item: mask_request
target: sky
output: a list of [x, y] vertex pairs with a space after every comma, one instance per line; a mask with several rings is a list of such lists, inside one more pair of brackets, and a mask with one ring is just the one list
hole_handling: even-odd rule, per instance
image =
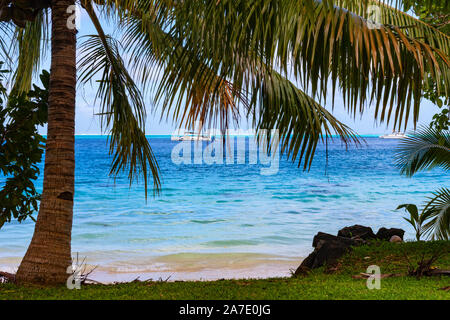
[[[99, 117], [94, 114], [99, 111], [95, 103], [95, 89], [89, 85], [79, 86], [77, 92], [76, 115], [76, 135], [95, 135], [102, 134]], [[356, 132], [361, 135], [377, 135], [392, 132], [392, 124], [388, 127], [384, 124], [377, 124], [374, 120], [374, 107], [369, 108], [362, 116], [358, 115], [355, 119], [345, 110], [342, 95], [337, 93], [335, 101], [335, 105], [333, 110], [330, 102], [324, 105], [336, 118], [350, 127]], [[145, 97], [147, 108], [146, 135], [160, 135], [171, 134], [177, 127], [170, 121], [160, 120], [159, 108], [151, 103], [151, 97]], [[438, 112], [439, 108], [424, 98], [421, 103], [419, 119], [419, 124], [429, 124], [434, 114]], [[89, 34], [96, 34], [95, 30], [89, 18], [84, 11], [82, 11], [79, 26], [78, 39]], [[247, 130], [250, 125], [245, 121], [245, 117], [241, 117], [240, 129]], [[107, 24], [105, 20], [101, 22], [106, 26], [104, 30], [108, 33], [114, 32], [113, 26]], [[50, 64], [49, 58], [41, 66], [48, 71]], [[413, 129], [412, 121], [409, 121], [408, 131]], [[46, 127], [40, 129], [41, 134], [46, 134]], [[326, 100], [331, 102], [331, 99]]]

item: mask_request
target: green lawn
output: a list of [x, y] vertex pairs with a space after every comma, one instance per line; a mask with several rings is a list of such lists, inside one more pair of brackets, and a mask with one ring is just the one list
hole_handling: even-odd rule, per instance
[[0, 285], [0, 299], [201, 299], [207, 300], [212, 299], [445, 299], [450, 300], [450, 291], [438, 290], [444, 287], [450, 286], [450, 277], [446, 276], [438, 277], [429, 277], [418, 279], [406, 276], [381, 279], [381, 290], [369, 290], [366, 286], [366, 280], [352, 278], [352, 276], [364, 272], [369, 265], [375, 264], [381, 267], [382, 273], [405, 273], [408, 265], [404, 256], [405, 252], [411, 262], [417, 261], [423, 253], [430, 254], [435, 251], [448, 252], [436, 262], [436, 267], [443, 269], [450, 269], [450, 242], [415, 242], [400, 244], [383, 243], [379, 242], [373, 245], [356, 248], [353, 252], [342, 259], [337, 269], [331, 273], [324, 268], [316, 270], [308, 275], [297, 278], [283, 278], [259, 280], [224, 280], [209, 282], [164, 282], [132, 283], [116, 285], [92, 285], [84, 286], [79, 290], [69, 290], [64, 287], [53, 288], [20, 287], [13, 285]]

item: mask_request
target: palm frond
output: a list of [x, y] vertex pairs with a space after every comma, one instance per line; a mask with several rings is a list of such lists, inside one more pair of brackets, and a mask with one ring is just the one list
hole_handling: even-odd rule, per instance
[[[321, 98], [326, 102], [328, 88], [332, 89], [333, 100], [338, 88], [344, 96], [345, 104], [353, 115], [364, 112], [368, 103], [375, 102], [375, 116], [381, 123], [393, 121], [395, 127], [406, 127], [411, 113], [415, 124], [418, 119], [421, 95], [425, 86], [428, 72], [439, 82], [449, 63], [446, 53], [417, 38], [410, 35], [398, 26], [386, 24], [374, 29], [365, 18], [357, 15], [353, 12], [334, 6], [334, 1], [273, 1], [265, 0], [237, 1], [233, 0], [209, 1], [186, 0], [182, 2], [164, 1], [144, 1], [138, 4], [126, 0], [122, 1], [106, 1], [112, 10], [116, 10], [123, 21], [131, 17], [141, 21], [128, 30], [127, 39], [133, 58], [139, 67], [140, 77], [145, 82], [150, 80], [158, 83], [157, 96], [166, 110], [173, 110], [176, 118], [187, 119], [186, 114], [202, 115], [217, 114], [219, 109], [211, 108], [211, 96], [221, 97], [220, 82], [233, 84], [234, 91], [249, 96], [252, 114], [267, 118], [255, 120], [256, 124], [267, 124], [285, 125], [284, 131], [300, 138], [305, 134], [306, 122], [290, 125], [287, 119], [296, 120], [301, 111], [304, 120], [309, 118], [302, 107], [315, 105], [303, 95], [289, 86], [280, 86], [281, 78], [293, 77], [304, 85], [299, 92], [311, 92], [311, 99]], [[279, 91], [287, 105], [296, 105], [290, 108], [284, 107], [277, 111], [286, 113], [279, 116], [277, 123], [267, 115], [275, 115], [270, 110], [280, 107], [266, 105], [271, 99], [275, 101], [275, 90], [269, 95], [263, 96], [277, 82], [276, 90], [290, 88], [287, 92]], [[302, 156], [314, 151], [314, 145], [303, 140], [290, 153]], [[262, 69], [281, 75], [262, 76]], [[317, 117], [315, 124], [308, 128], [317, 128]], [[264, 102], [258, 101], [262, 97], [266, 97]], [[160, 68], [155, 72], [155, 64]]]
[[[127, 19], [124, 24], [127, 28], [125, 46], [130, 49], [132, 58], [143, 78], [155, 78], [151, 72], [147, 72], [145, 68], [154, 68], [155, 63], [161, 63], [163, 67], [162, 75], [157, 87], [156, 99], [163, 96], [163, 114], [169, 114], [172, 110], [175, 120], [188, 126], [192, 126], [197, 121], [205, 122], [216, 117], [221, 119], [221, 129], [228, 127], [228, 114], [237, 115], [236, 104], [240, 102], [254, 117], [254, 124], [257, 130], [272, 128], [278, 128], [283, 140], [282, 151], [301, 163], [304, 158], [304, 169], [310, 166], [316, 146], [320, 139], [325, 140], [333, 134], [339, 135], [344, 142], [357, 141], [356, 135], [346, 126], [334, 118], [330, 113], [279, 73], [258, 63], [250, 65], [247, 61], [241, 62], [240, 67], [248, 69], [246, 77], [252, 78], [252, 87], [247, 90], [219, 77], [201, 57], [201, 52], [187, 49], [178, 45], [178, 40], [165, 31], [151, 19], [143, 19], [142, 12], [137, 19]], [[238, 66], [240, 61], [234, 61]], [[270, 135], [266, 138], [271, 141]]]
[[[204, 64], [194, 55], [182, 56], [183, 52], [177, 51], [175, 40], [163, 30], [170, 22], [170, 18], [166, 19], [168, 13], [167, 9], [175, 5], [169, 1], [105, 1], [105, 4], [101, 10], [102, 14], [110, 19], [117, 19], [124, 31], [123, 43], [130, 57], [130, 66], [133, 77], [140, 80], [146, 90], [147, 86], [152, 89], [157, 97], [164, 96], [162, 105], [161, 118], [166, 117], [173, 113], [173, 119], [177, 126], [191, 128], [198, 122], [212, 126], [219, 123], [221, 128], [225, 129], [233, 123], [237, 123], [239, 116], [236, 100], [238, 100], [239, 92], [232, 83], [218, 76]], [[161, 83], [167, 83], [166, 87], [158, 86], [174, 94], [169, 96], [158, 91], [157, 82], [159, 67], [166, 67], [177, 60], [178, 73], [173, 73], [161, 80]], [[190, 82], [186, 81], [186, 74], [189, 74], [193, 64], [202, 66], [202, 72], [194, 75]], [[170, 100], [168, 96], [177, 97], [176, 101]]]
[[373, 21], [383, 25], [400, 27], [404, 34], [411, 38], [428, 44], [432, 47], [440, 50], [450, 56], [450, 37], [432, 26], [424, 22], [397, 8], [390, 6], [387, 2], [376, 0], [370, 0], [366, 2], [362, 1], [348, 0], [335, 0], [334, 2], [337, 6], [345, 8], [366, 19], [371, 19], [376, 18], [380, 21]]
[[147, 192], [148, 176], [150, 171], [153, 177], [154, 191], [158, 193], [160, 189], [159, 168], [152, 150], [145, 134], [145, 108], [141, 93], [130, 76], [120, 55], [117, 42], [107, 36], [92, 35], [87, 37], [81, 45], [81, 56], [78, 67], [82, 70], [79, 79], [82, 83], [86, 83], [93, 79], [100, 74], [100, 80], [98, 80], [98, 89], [96, 97], [101, 103], [102, 129], [109, 129], [110, 154], [114, 155], [110, 174], [116, 175], [128, 168], [128, 175], [130, 182], [141, 174], [144, 178], [146, 196]]
[[[162, 23], [167, 20], [170, 20], [169, 16], [171, 11], [177, 4], [174, 0], [138, 0], [140, 1], [132, 0], [104, 0], [95, 2], [98, 6], [103, 17], [107, 19], [119, 19], [118, 21], [134, 16], [143, 14], [149, 17], [151, 17], [154, 22]], [[82, 0], [82, 3], [86, 4], [90, 2], [89, 0]]]
[[396, 156], [396, 164], [401, 168], [401, 173], [410, 176], [422, 170], [428, 170], [434, 168], [439, 167], [445, 170], [450, 170], [450, 131], [440, 131], [434, 128], [423, 127], [415, 133], [412, 134], [406, 138], [402, 139]]
[[241, 92], [235, 85], [212, 70], [209, 65], [196, 55], [196, 52], [185, 50], [177, 45], [178, 40], [163, 30], [164, 26], [156, 23], [153, 14], [135, 11], [132, 15], [123, 20], [122, 24], [125, 30], [124, 39], [124, 44], [130, 56], [130, 61], [135, 75], [145, 85], [152, 81], [153, 83], [147, 87], [155, 92], [155, 101], [162, 100], [161, 118], [167, 117], [172, 114], [173, 120], [178, 127], [184, 127], [192, 129], [195, 124], [199, 122], [203, 125], [215, 126], [219, 125], [223, 131], [233, 124], [237, 125], [240, 115], [237, 103], [248, 104]]
[[[415, 18], [407, 13], [389, 5], [388, 3], [377, 0], [364, 1], [344, 0], [335, 0], [336, 5], [347, 9], [366, 19], [377, 19], [373, 22], [388, 26], [397, 26], [407, 37], [428, 45], [432, 48], [437, 50], [445, 55], [447, 59], [450, 59], [450, 37], [434, 27], [420, 20]], [[442, 75], [440, 85], [435, 87], [438, 92], [449, 92], [450, 87], [450, 68], [446, 67], [443, 59], [438, 60]], [[405, 8], [409, 8], [410, 4], [405, 4]], [[425, 70], [428, 72], [435, 72], [432, 70]]]
[[12, 23], [6, 22], [0, 22], [0, 61], [4, 62], [8, 68], [11, 68], [14, 62], [13, 59], [13, 48], [12, 44], [14, 37], [15, 28]]
[[[319, 91], [325, 99], [327, 85], [330, 78], [333, 94], [337, 85], [343, 94], [345, 103], [353, 115], [364, 112], [366, 102], [375, 104], [375, 118], [381, 122], [388, 124], [393, 121], [396, 128], [406, 127], [411, 113], [415, 124], [418, 120], [420, 107], [421, 93], [426, 84], [426, 73], [429, 69], [438, 83], [442, 75], [440, 60], [448, 68], [449, 64], [447, 57], [441, 51], [411, 37], [396, 25], [379, 25], [376, 29], [366, 20], [349, 11], [339, 8], [330, 11], [322, 9], [319, 4], [313, 25], [305, 24], [301, 19], [297, 19], [298, 23], [296, 27], [305, 32], [304, 40], [296, 43], [298, 53], [294, 56], [303, 67], [304, 79], [311, 81], [313, 93]], [[293, 25], [294, 35], [299, 36]]]
[[315, 2], [315, 11], [303, 2], [258, 0], [250, 1], [239, 1], [223, 0], [219, 2], [186, 1], [175, 7], [172, 34], [184, 40], [179, 45], [190, 48], [202, 47], [202, 55], [210, 59], [213, 68], [227, 73], [227, 78], [233, 83], [241, 82], [245, 70], [233, 67], [237, 57], [246, 57], [251, 60], [259, 60], [271, 67], [278, 68], [285, 75], [294, 75], [296, 79], [303, 80], [303, 89], [307, 91], [311, 90], [312, 97], [327, 98], [327, 89], [331, 88], [333, 98], [338, 87], [345, 99], [345, 104], [353, 115], [364, 112], [368, 103], [372, 102], [376, 104], [375, 117], [381, 122], [394, 122], [394, 126], [400, 128], [407, 125], [411, 113], [416, 124], [419, 115], [421, 94], [426, 84], [427, 72], [430, 71], [438, 83], [442, 76], [440, 61], [448, 68], [449, 62], [445, 54], [427, 44], [410, 37], [397, 26], [381, 26], [375, 29], [363, 18], [347, 10], [340, 8], [328, 9], [322, 2]]
[[[418, 120], [420, 101], [426, 70], [431, 70], [437, 79], [441, 74], [438, 60], [448, 62], [445, 55], [427, 44], [410, 37], [396, 26], [382, 26], [378, 29], [372, 29], [366, 20], [349, 11], [335, 7], [331, 9], [324, 4], [313, 1], [314, 10], [307, 12], [311, 4], [283, 1], [272, 2], [264, 0], [207, 2], [186, 0], [181, 3], [173, 3], [169, 13], [165, 13], [169, 20], [165, 27], [154, 23], [158, 20], [153, 13], [146, 17], [150, 27], [143, 23], [132, 31], [135, 44], [142, 44], [142, 40], [135, 37], [141, 31], [147, 34], [147, 44], [151, 44], [152, 51], [148, 51], [146, 63], [141, 63], [143, 73], [148, 74], [144, 65], [149, 66], [156, 60], [163, 63], [162, 78], [158, 91], [159, 97], [164, 93], [163, 105], [168, 109], [175, 103], [176, 114], [180, 114], [182, 97], [189, 102], [191, 93], [197, 88], [205, 88], [205, 79], [213, 84], [214, 75], [233, 84], [237, 90], [249, 92], [250, 96], [259, 91], [258, 66], [264, 65], [273, 70], [279, 69], [281, 74], [293, 74], [296, 79], [303, 79], [304, 90], [312, 92], [312, 97], [326, 98], [330, 80], [334, 98], [337, 86], [344, 95], [345, 103], [354, 115], [364, 112], [364, 104], [373, 101], [377, 104], [375, 112], [377, 119], [388, 123], [392, 118], [396, 127], [406, 126], [410, 113], [414, 114], [414, 121]], [[135, 6], [129, 8], [129, 16], [137, 15], [143, 21], [144, 11]], [[165, 52], [156, 46], [166, 39], [168, 46], [176, 46]], [[155, 26], [165, 30], [166, 35], [158, 35], [153, 31]], [[135, 52], [134, 57], [140, 56], [148, 47]], [[206, 98], [215, 92], [208, 90]], [[169, 1], [155, 1], [160, 5]], [[203, 104], [197, 104], [192, 110], [208, 103]], [[299, 137], [303, 131], [296, 131]], [[292, 127], [295, 131], [301, 127]]]
[[16, 28], [15, 36], [17, 43], [17, 52], [18, 60], [13, 79], [14, 85], [14, 90], [21, 92], [26, 92], [30, 90], [33, 77], [36, 72], [40, 72], [40, 62], [45, 56], [48, 48], [49, 32], [48, 26], [49, 24], [48, 18], [46, 10], [40, 10], [36, 15], [36, 17], [33, 22], [28, 22], [25, 28]]
[[148, 177], [150, 172], [153, 178], [154, 194], [159, 193], [161, 185], [159, 174], [160, 170], [148, 140], [145, 135], [145, 123], [146, 111], [141, 92], [128, 72], [127, 68], [120, 54], [119, 43], [105, 33], [90, 1], [83, 1], [82, 3], [95, 27], [98, 34], [97, 36], [89, 36], [82, 46], [82, 57], [79, 65], [82, 70], [80, 80], [85, 83], [93, 79], [97, 74], [101, 74], [98, 87], [97, 96], [101, 101], [101, 112], [103, 128], [110, 128], [110, 154], [114, 155], [110, 174], [117, 175], [128, 168], [128, 175], [130, 183], [142, 174], [145, 185], [145, 194], [147, 198]]
[[0, 22], [0, 60], [4, 61], [8, 59], [9, 55], [8, 44], [7, 46], [7, 41], [10, 36], [11, 32], [11, 28], [9, 24], [5, 22]]
[[[303, 160], [303, 168], [307, 171], [311, 166], [317, 145], [320, 141], [326, 143], [336, 135], [346, 144], [351, 143], [360, 144], [359, 137], [348, 127], [337, 119], [322, 106], [282, 75], [272, 70], [262, 70], [255, 80], [256, 87], [252, 90], [253, 96], [251, 100], [258, 106], [253, 108], [255, 126], [259, 133], [261, 129], [267, 129], [278, 128], [281, 141], [281, 151], [300, 166]], [[267, 146], [270, 147], [271, 135], [267, 134]]]
[[449, 240], [450, 236], [450, 189], [443, 188], [434, 193], [434, 197], [428, 202], [423, 211], [428, 217], [428, 219], [432, 219], [424, 226], [425, 234], [431, 235], [433, 240]]

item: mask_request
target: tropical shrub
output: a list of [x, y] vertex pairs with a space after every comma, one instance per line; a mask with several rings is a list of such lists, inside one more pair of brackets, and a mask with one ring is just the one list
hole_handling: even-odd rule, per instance
[[21, 222], [29, 217], [33, 219], [32, 214], [38, 210], [38, 203], [40, 199], [40, 195], [37, 191], [34, 184], [40, 173], [38, 165], [44, 152], [45, 140], [38, 132], [38, 126], [44, 125], [47, 121], [49, 73], [44, 71], [41, 78], [44, 89], [34, 86], [28, 93], [12, 94], [6, 99], [6, 89], [1, 82], [7, 72], [3, 70], [0, 74], [0, 175], [6, 178], [4, 184], [0, 190], [0, 228], [7, 222], [16, 219]]
[[416, 240], [420, 242], [422, 236], [424, 232], [424, 223], [427, 218], [426, 214], [420, 213], [419, 215], [419, 210], [417, 206], [413, 204], [403, 204], [398, 207], [397, 210], [405, 208], [404, 209], [409, 213], [410, 217], [408, 218], [404, 217], [404, 218], [407, 222], [411, 224], [416, 232]]

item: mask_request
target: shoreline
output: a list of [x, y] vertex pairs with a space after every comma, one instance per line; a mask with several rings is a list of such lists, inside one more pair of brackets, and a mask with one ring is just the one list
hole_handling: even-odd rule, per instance
[[[449, 241], [432, 241], [396, 243], [381, 241], [371, 245], [356, 246], [351, 252], [343, 256], [336, 268], [320, 268], [299, 276], [274, 277], [262, 280], [259, 273], [259, 279], [246, 279], [236, 272], [232, 275], [236, 280], [202, 281], [177, 281], [176, 277], [159, 279], [155, 277], [151, 280], [143, 275], [138, 279], [129, 277], [127, 282], [96, 284], [87, 283], [78, 290], [70, 290], [63, 284], [59, 286], [46, 288], [31, 286], [23, 286], [12, 283], [0, 284], [0, 299], [55, 300], [218, 300], [312, 300], [326, 299], [363, 300], [392, 300], [417, 299], [421, 300], [438, 299], [448, 300], [448, 276], [437, 275], [419, 277], [408, 275], [410, 266], [404, 256], [406, 250], [411, 261], [417, 261], [436, 252], [450, 252]], [[362, 277], [370, 265], [378, 265], [383, 274], [381, 290], [368, 290], [366, 277]], [[450, 269], [450, 254], [440, 256], [434, 264], [444, 271]], [[253, 268], [253, 272], [261, 272], [260, 269]], [[216, 274], [223, 270], [215, 270]]]
[[[211, 281], [223, 279], [264, 279], [278, 277], [287, 277], [299, 266], [303, 259], [302, 257], [291, 257], [275, 255], [248, 253], [180, 253], [154, 257], [143, 257], [131, 260], [97, 261], [88, 258], [81, 268], [85, 274], [93, 270], [88, 279], [105, 284], [112, 284], [116, 282], [130, 282], [138, 279], [142, 281], [151, 279], [155, 281]], [[9, 273], [16, 273], [21, 258], [0, 258], [0, 270]], [[79, 261], [83, 261], [85, 255], [79, 254]]]
[[199, 282], [204, 281], [231, 280], [260, 279], [279, 278], [283, 278], [291, 276], [291, 270], [284, 268], [275, 268], [272, 266], [262, 265], [251, 269], [205, 269], [201, 271], [193, 272], [151, 272], [135, 273], [131, 272], [113, 273], [103, 271], [99, 269], [94, 271], [89, 277], [89, 279], [104, 284], [125, 283], [129, 283], [136, 280], [143, 281], [161, 281], [165, 282], [184, 281], [190, 281]]

